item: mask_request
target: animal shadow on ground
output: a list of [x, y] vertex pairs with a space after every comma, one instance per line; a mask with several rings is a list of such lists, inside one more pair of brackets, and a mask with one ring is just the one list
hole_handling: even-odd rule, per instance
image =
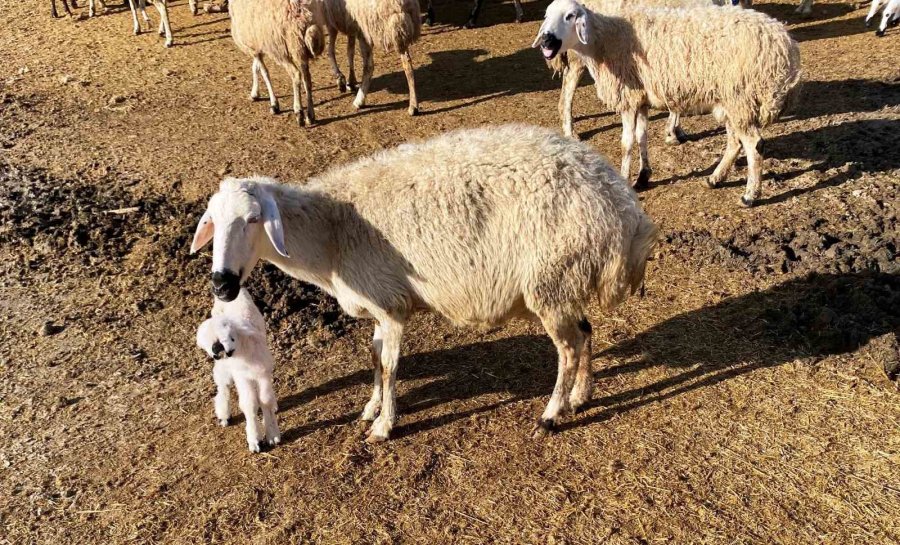
[[[822, 3], [818, 2], [813, 5], [811, 14], [807, 16], [797, 13], [796, 10], [800, 0], [796, 2], [786, 3], [773, 3], [759, 4], [755, 2], [752, 7], [754, 10], [762, 12], [788, 25], [792, 25], [808, 23], [818, 21], [825, 21], [844, 16], [857, 10], [852, 4], [840, 4]], [[792, 34], [800, 28], [791, 31]]]
[[[432, 2], [436, 17], [435, 26], [446, 25], [461, 27], [467, 23], [474, 5], [474, 0], [438, 0]], [[487, 27], [499, 24], [513, 24], [515, 19], [515, 10], [512, 0], [481, 0], [481, 7], [476, 24], [477, 28]], [[543, 10], [548, 2], [535, 2], [523, 1], [522, 6], [524, 13], [523, 22], [535, 21], [543, 18]], [[424, 19], [427, 1], [423, 0], [420, 4], [422, 8], [422, 14]]]
[[[765, 157], [784, 159], [805, 158], [817, 162], [810, 168], [821, 173], [816, 185], [791, 190], [760, 201], [759, 205], [783, 202], [793, 197], [828, 187], [838, 186], [865, 173], [871, 174], [900, 168], [900, 155], [896, 151], [897, 134], [900, 130], [900, 120], [877, 120], [854, 121], [786, 134], [766, 141]], [[803, 174], [807, 169], [794, 174]], [[788, 177], [782, 176], [782, 181]]]
[[[449, 111], [500, 97], [557, 89], [561, 85], [546, 66], [539, 53], [527, 47], [507, 56], [491, 57], [489, 51], [479, 48], [429, 52], [432, 62], [416, 67], [415, 73], [417, 91], [421, 101], [432, 104], [465, 100], [464, 104], [429, 109], [422, 114], [430, 114]], [[405, 95], [408, 91], [405, 77], [400, 70], [373, 77], [372, 91], [385, 89], [394, 94]]]
[[[727, 299], [718, 304], [679, 314], [623, 342], [594, 354], [595, 365], [611, 360], [618, 363], [595, 372], [595, 380], [662, 366], [685, 370], [662, 380], [623, 391], [596, 396], [586, 409], [603, 408], [584, 417], [576, 417], [561, 425], [561, 429], [601, 422], [617, 414], [718, 383], [760, 369], [806, 358], [812, 362], [825, 357], [853, 351], [873, 338], [889, 333], [900, 334], [900, 276], [874, 273], [851, 274], [811, 274], [762, 291]], [[556, 351], [547, 336], [527, 335], [402, 356], [399, 367], [398, 407], [402, 416], [393, 436], [400, 437], [431, 429], [520, 401], [548, 396], [555, 380]], [[352, 373], [282, 400], [281, 404], [288, 408], [355, 384], [370, 382], [372, 372], [365, 370]], [[507, 399], [406, 423], [404, 417], [457, 400], [466, 400], [497, 393], [508, 395]], [[320, 427], [350, 423], [357, 414], [349, 414], [289, 431], [286, 436], [293, 439]], [[422, 378], [434, 378], [423, 385], [407, 389], [403, 383]]]
[[848, 80], [822, 81], [809, 81], [801, 83], [800, 99], [785, 113], [785, 117], [791, 116], [801, 119], [809, 119], [833, 114], [871, 112], [893, 107], [900, 106], [900, 83], [868, 80], [852, 79]]

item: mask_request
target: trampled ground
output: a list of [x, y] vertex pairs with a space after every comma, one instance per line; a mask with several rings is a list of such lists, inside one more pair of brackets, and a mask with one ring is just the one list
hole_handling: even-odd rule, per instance
[[[209, 253], [187, 256], [190, 237], [209, 194], [225, 174], [265, 173], [292, 182], [373, 150], [458, 127], [515, 120], [556, 127], [559, 84], [530, 45], [545, 3], [526, 2], [526, 23], [514, 24], [511, 4], [486, 3], [479, 29], [462, 30], [469, 1], [437, 2], [439, 24], [426, 30], [414, 53], [422, 116], [409, 118], [400, 60], [378, 54], [370, 108], [354, 113], [349, 95], [339, 94], [324, 60], [313, 65], [318, 126], [307, 130], [247, 99], [250, 63], [229, 40], [227, 15], [190, 16], [185, 1], [172, 3], [176, 47], [166, 50], [155, 34], [130, 35], [130, 15], [117, 5], [96, 19], [50, 20], [48, 5], [0, 3], [0, 473], [0, 543], [660, 543], [900, 543], [900, 414], [897, 387], [881, 369], [898, 361], [896, 333], [900, 325], [900, 197], [900, 31], [879, 40], [861, 24], [865, 10], [843, 2], [816, 3], [812, 19], [802, 20], [788, 3], [762, 3], [756, 7], [786, 21], [802, 49], [806, 78], [803, 102], [767, 133], [764, 199], [752, 210], [739, 209], [743, 164], [720, 190], [701, 185], [724, 146], [724, 135], [707, 116], [684, 120], [693, 140], [675, 149], [662, 144], [663, 113], [653, 116], [651, 144], [655, 180], [641, 198], [664, 235], [648, 272], [645, 298], [632, 298], [611, 316], [594, 313], [595, 401], [544, 442], [531, 440], [528, 431], [549, 395], [555, 376], [555, 350], [536, 326], [520, 323], [489, 331], [459, 330], [430, 315], [414, 318], [403, 344], [397, 438], [379, 446], [366, 445], [357, 418], [370, 389], [367, 344], [372, 325], [344, 317], [333, 301], [266, 266], [249, 283], [267, 315], [275, 352], [284, 444], [260, 456], [247, 453], [241, 424], [220, 430], [213, 419], [211, 364], [193, 344], [194, 329], [208, 312]], [[617, 163], [618, 124], [584, 86], [576, 97], [577, 131]], [[290, 103], [285, 75], [272, 69], [284, 106]]]

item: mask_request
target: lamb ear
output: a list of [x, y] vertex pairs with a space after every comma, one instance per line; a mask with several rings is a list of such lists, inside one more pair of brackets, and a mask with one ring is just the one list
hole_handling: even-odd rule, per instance
[[268, 237], [277, 253], [284, 257], [289, 258], [285, 245], [283, 226], [279, 210], [274, 199], [268, 190], [260, 190], [258, 197], [261, 209], [264, 229]]
[[541, 26], [538, 32], [536, 37], [531, 46], [533, 48], [537, 48], [541, 40], [544, 33], [544, 27], [546, 24], [546, 20]]
[[190, 250], [191, 255], [195, 253], [199, 250], [211, 240], [214, 234], [214, 225], [211, 216], [208, 211], [205, 211], [198, 224], [194, 235]]
[[584, 45], [588, 45], [589, 32], [587, 22], [587, 16], [585, 12], [581, 11], [577, 17], [575, 25], [577, 35], [580, 42]]

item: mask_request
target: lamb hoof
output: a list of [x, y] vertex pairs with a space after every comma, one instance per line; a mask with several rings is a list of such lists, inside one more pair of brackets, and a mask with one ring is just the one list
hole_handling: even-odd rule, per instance
[[260, 446], [258, 442], [256, 443], [248, 443], [248, 448], [251, 453], [257, 453], [261, 452]]
[[745, 196], [741, 196], [740, 201], [743, 207], [747, 208], [751, 208], [754, 204], [754, 200], [753, 199], [749, 199]]
[[270, 112], [274, 115], [279, 115], [280, 113], [280, 109], [278, 104], [275, 104], [270, 106]]
[[221, 427], [226, 427], [230, 424], [230, 420], [229, 418], [226, 418], [222, 419], [218, 419], [218, 422]]
[[410, 116], [417, 116], [419, 112], [418, 106], [411, 106], [408, 108], [408, 112]]
[[653, 171], [649, 169], [642, 169], [639, 173], [637, 180], [634, 187], [637, 190], [649, 189], [649, 180]]
[[875, 35], [878, 37], [882, 37], [885, 35], [885, 31], [881, 30], [876, 30]]
[[544, 439], [556, 431], [556, 426], [554, 420], [546, 420], [539, 417], [535, 425], [532, 429], [532, 437], [537, 440]]
[[255, 102], [261, 100], [261, 98], [259, 94], [257, 93], [258, 94], [251, 93], [249, 96], [251, 102]]
[[357, 111], [362, 109], [364, 106], [364, 101], [358, 99], [358, 98], [353, 102], [353, 106]]
[[281, 443], [281, 439], [280, 435], [276, 435], [272, 437], [267, 439], [267, 442], [269, 446], [273, 447]]
[[166, 41], [164, 45], [166, 48], [170, 48], [173, 46], [173, 42], [171, 41]]

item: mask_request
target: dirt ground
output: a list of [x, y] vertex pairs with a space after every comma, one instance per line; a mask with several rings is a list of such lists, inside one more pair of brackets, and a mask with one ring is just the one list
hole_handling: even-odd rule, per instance
[[[284, 444], [259, 455], [248, 454], [240, 422], [221, 430], [213, 419], [211, 363], [193, 344], [194, 329], [208, 311], [209, 252], [188, 256], [189, 239], [209, 195], [224, 175], [261, 173], [296, 182], [329, 166], [404, 141], [459, 127], [515, 120], [556, 127], [558, 86], [531, 45], [545, 2], [525, 2], [526, 22], [514, 25], [512, 4], [487, 2], [478, 29], [461, 30], [470, 1], [436, 1], [439, 24], [426, 30], [414, 50], [422, 116], [407, 117], [405, 82], [398, 59], [378, 54], [370, 108], [354, 113], [349, 95], [338, 92], [325, 60], [313, 65], [318, 126], [301, 130], [288, 113], [273, 117], [265, 104], [248, 101], [249, 61], [232, 46], [225, 14], [191, 16], [184, 1], [171, 2], [176, 46], [166, 50], [154, 32], [132, 37], [128, 11], [114, 4], [97, 18], [50, 19], [48, 2], [3, 2], [0, 11], [0, 458], [0, 544], [241, 543], [853, 544], [900, 544], [900, 405], [897, 386], [884, 371], [898, 367], [900, 209], [900, 30], [879, 39], [863, 27], [864, 6], [818, 1], [811, 19], [799, 19], [792, 3], [762, 3], [756, 7], [785, 21], [801, 46], [806, 80], [803, 102], [767, 132], [764, 197], [755, 209], [739, 209], [743, 162], [720, 190], [701, 186], [726, 142], [709, 116], [685, 119], [692, 140], [674, 149], [663, 144], [664, 113], [655, 114], [650, 129], [654, 179], [641, 198], [663, 235], [649, 270], [644, 298], [634, 297], [609, 316], [594, 312], [595, 400], [547, 440], [533, 441], [528, 432], [549, 396], [555, 376], [555, 350], [539, 328], [522, 322], [487, 331], [459, 330], [432, 316], [417, 316], [404, 339], [396, 437], [376, 447], [362, 443], [364, 428], [356, 421], [371, 388], [367, 344], [372, 325], [343, 316], [333, 300], [266, 265], [248, 283], [269, 319]], [[619, 160], [617, 119], [595, 101], [586, 80], [576, 99], [576, 130], [615, 162]], [[284, 107], [290, 106], [287, 77], [275, 67], [273, 76]]]

